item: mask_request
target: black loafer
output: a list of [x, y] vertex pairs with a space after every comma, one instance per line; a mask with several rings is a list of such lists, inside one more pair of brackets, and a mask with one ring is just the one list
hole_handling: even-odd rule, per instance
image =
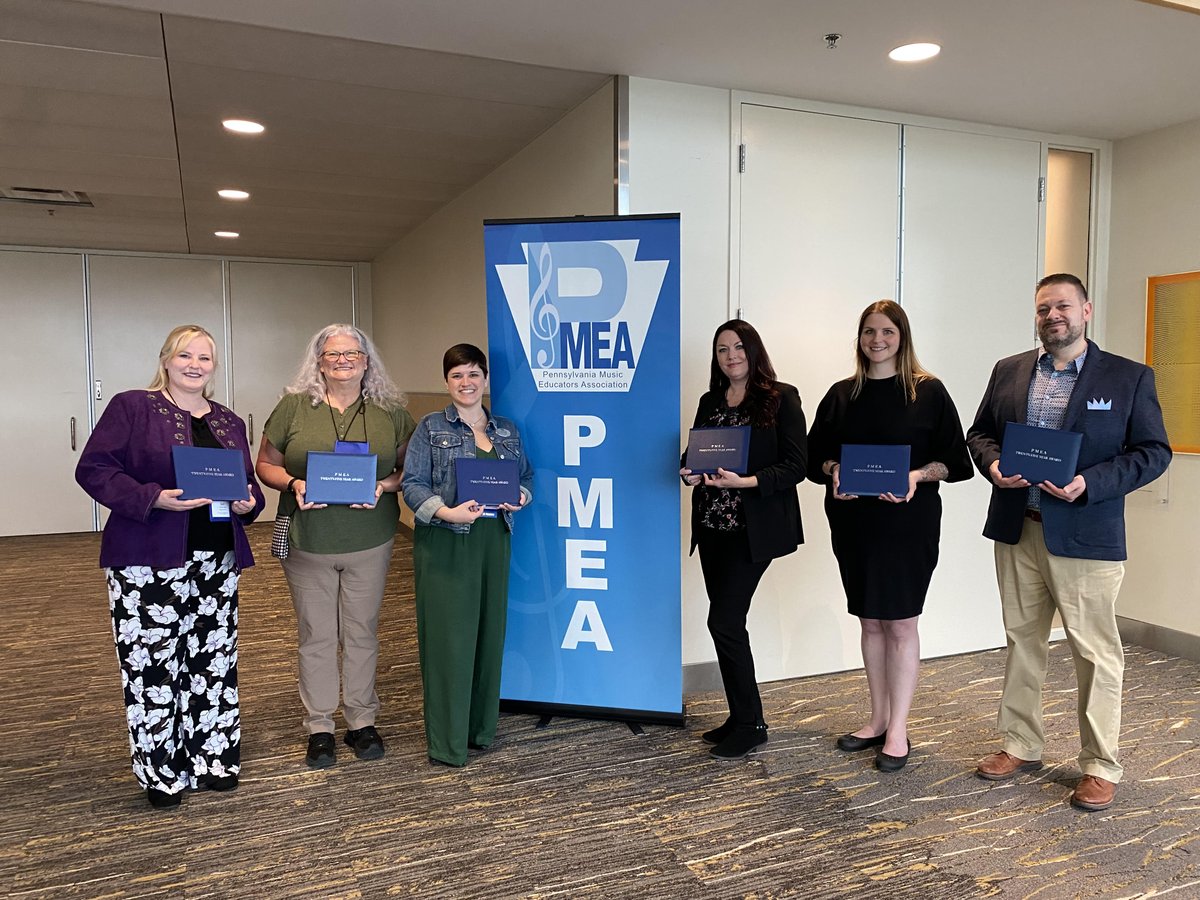
[[715, 728], [702, 733], [701, 738], [703, 742], [714, 745], [719, 744], [732, 733], [736, 726], [730, 717], [721, 725]]
[[384, 745], [380, 736], [374, 726], [366, 726], [362, 728], [347, 731], [344, 737], [344, 742], [351, 747], [358, 759], [363, 760], [376, 760], [382, 758], [385, 752]]
[[178, 807], [182, 800], [182, 791], [174, 793], [169, 793], [149, 787], [146, 791], [147, 800], [151, 806], [157, 809], [168, 809]]
[[333, 734], [326, 732], [320, 732], [309, 735], [305, 760], [308, 766], [312, 768], [325, 768], [331, 766], [336, 762], [335, 743]]
[[201, 789], [219, 792], [227, 792], [235, 790], [238, 786], [239, 782], [239, 777], [236, 773], [224, 776], [211, 776], [201, 783]]
[[886, 732], [873, 737], [860, 737], [851, 733], [843, 735], [837, 739], [836, 744], [837, 749], [847, 752], [858, 752], [865, 749], [882, 746], [886, 740]]
[[905, 767], [908, 761], [911, 750], [911, 740], [908, 743], [908, 751], [902, 756], [895, 756], [885, 753], [881, 750], [876, 752], [875, 762], [875, 766], [879, 771], [886, 772], [895, 772], [899, 771]]

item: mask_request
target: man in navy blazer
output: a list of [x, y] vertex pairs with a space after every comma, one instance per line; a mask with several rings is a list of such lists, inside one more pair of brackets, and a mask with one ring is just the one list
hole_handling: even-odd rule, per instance
[[[1070, 799], [1075, 807], [1091, 811], [1110, 806], [1123, 771], [1117, 760], [1124, 659], [1114, 611], [1126, 559], [1124, 496], [1163, 474], [1172, 456], [1150, 367], [1103, 351], [1083, 334], [1093, 310], [1082, 282], [1074, 275], [1054, 274], [1040, 280], [1035, 296], [1035, 319], [1042, 347], [997, 362], [967, 439], [976, 467], [994, 483], [983, 535], [995, 541], [995, 556], [1008, 648], [1004, 687], [998, 719], [1005, 746], [979, 763], [978, 776], [998, 781], [1040, 768], [1044, 739], [1041, 698], [1052, 617], [1058, 610], [1072, 649], [1077, 672], [1081, 778]], [[999, 459], [1007, 422], [1072, 431], [1083, 435], [1075, 476], [1065, 484], [1031, 484], [1018, 472], [1000, 472]]]

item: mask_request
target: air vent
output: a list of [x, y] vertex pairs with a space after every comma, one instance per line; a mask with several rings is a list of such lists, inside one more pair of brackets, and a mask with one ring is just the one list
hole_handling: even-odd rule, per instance
[[85, 192], [58, 189], [13, 186], [11, 187], [0, 187], [0, 202], [26, 203], [39, 205], [83, 207], [94, 207], [93, 203]]

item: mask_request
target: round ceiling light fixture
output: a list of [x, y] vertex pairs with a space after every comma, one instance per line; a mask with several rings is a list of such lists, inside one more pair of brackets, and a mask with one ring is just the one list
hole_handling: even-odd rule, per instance
[[941, 50], [941, 45], [934, 43], [913, 43], [897, 47], [890, 51], [888, 55], [891, 60], [902, 62], [916, 62], [926, 60], [937, 56]]
[[239, 233], [234, 231], [215, 231], [213, 236], [226, 239], [233, 239], [239, 237]]
[[243, 190], [227, 188], [218, 190], [219, 197], [230, 200], [248, 200], [250, 196], [249, 192]]
[[260, 123], [249, 120], [235, 119], [228, 119], [221, 122], [227, 130], [242, 134], [260, 134], [266, 130]]

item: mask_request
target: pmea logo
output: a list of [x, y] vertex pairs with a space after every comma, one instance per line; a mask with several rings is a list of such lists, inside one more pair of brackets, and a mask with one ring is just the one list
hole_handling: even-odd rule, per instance
[[638, 240], [523, 243], [526, 263], [495, 266], [539, 392], [597, 391], [602, 392], [627, 392], [631, 385], [668, 266], [668, 260], [636, 260]]

